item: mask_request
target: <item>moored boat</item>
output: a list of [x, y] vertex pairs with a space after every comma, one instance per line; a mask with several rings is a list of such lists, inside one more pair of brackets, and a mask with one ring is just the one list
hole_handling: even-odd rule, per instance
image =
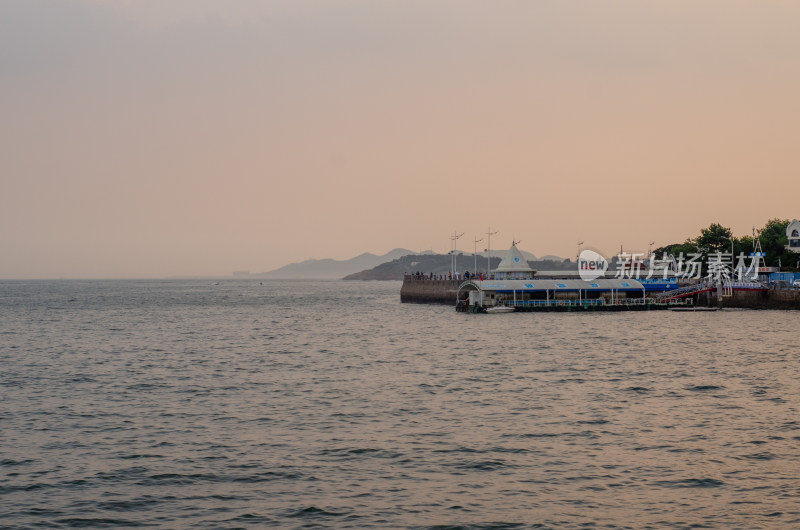
[[503, 305], [499, 305], [501, 306], [494, 306], [487, 309], [486, 308], [486, 313], [496, 314], [503, 313], [508, 313], [513, 312], [516, 310], [512, 307], [507, 306]]

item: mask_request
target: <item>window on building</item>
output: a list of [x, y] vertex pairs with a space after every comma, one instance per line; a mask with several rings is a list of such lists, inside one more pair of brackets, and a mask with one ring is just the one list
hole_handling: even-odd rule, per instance
[[800, 234], [797, 229], [794, 229], [791, 234], [791, 237], [800, 237]]

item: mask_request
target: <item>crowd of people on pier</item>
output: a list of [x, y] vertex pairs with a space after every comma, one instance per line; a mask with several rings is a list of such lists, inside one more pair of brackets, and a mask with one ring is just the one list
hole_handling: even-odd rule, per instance
[[479, 275], [471, 274], [468, 270], [462, 273], [458, 272], [454, 273], [450, 272], [438, 274], [433, 273], [427, 274], [421, 272], [407, 273], [405, 274], [406, 278], [410, 278], [412, 280], [466, 280], [477, 277]]

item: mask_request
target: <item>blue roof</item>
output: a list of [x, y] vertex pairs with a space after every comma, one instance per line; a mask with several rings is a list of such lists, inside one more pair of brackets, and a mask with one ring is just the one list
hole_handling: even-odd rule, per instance
[[631, 279], [620, 280], [616, 279], [597, 279], [590, 282], [581, 280], [564, 279], [552, 280], [545, 279], [539, 280], [529, 280], [470, 280], [462, 284], [459, 289], [470, 288], [486, 291], [503, 292], [533, 292], [556, 291], [609, 291], [613, 290], [622, 292], [635, 291], [641, 292], [645, 288], [639, 281]]

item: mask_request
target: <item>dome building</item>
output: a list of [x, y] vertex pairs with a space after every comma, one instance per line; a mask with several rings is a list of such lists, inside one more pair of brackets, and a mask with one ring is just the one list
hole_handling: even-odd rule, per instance
[[494, 271], [494, 279], [532, 279], [537, 271], [532, 269], [522, 254], [517, 248], [515, 242], [513, 242], [506, 255], [501, 261], [498, 266]]

